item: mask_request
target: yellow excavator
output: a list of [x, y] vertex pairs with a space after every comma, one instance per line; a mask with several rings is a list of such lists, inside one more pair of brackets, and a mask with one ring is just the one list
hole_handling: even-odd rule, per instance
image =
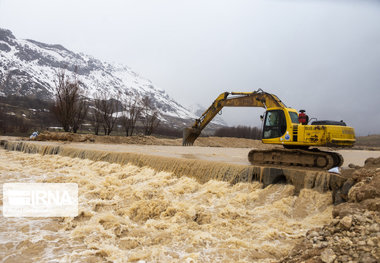
[[261, 116], [263, 121], [262, 140], [263, 144], [272, 144], [283, 145], [284, 148], [276, 148], [269, 150], [251, 150], [248, 155], [249, 161], [254, 165], [269, 164], [291, 166], [298, 166], [328, 169], [341, 166], [343, 163], [343, 158], [339, 153], [324, 151], [312, 147], [352, 147], [355, 142], [355, 133], [353, 128], [348, 126], [342, 121], [315, 121], [309, 124], [307, 119], [306, 123], [300, 123], [300, 117], [297, 110], [287, 107], [276, 95], [265, 92], [260, 89], [253, 92], [225, 92], [219, 95], [211, 105], [194, 124], [191, 128], [185, 128], [183, 131], [183, 146], [192, 145], [201, 133], [201, 132], [223, 107], [262, 107], [266, 109], [265, 116]]

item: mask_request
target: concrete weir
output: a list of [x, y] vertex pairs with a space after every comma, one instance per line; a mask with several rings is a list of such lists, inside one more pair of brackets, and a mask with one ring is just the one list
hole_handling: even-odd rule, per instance
[[339, 175], [318, 170], [294, 168], [270, 167], [257, 166], [216, 161], [168, 157], [151, 154], [108, 150], [96, 150], [92, 148], [88, 149], [82, 145], [75, 145], [52, 142], [17, 141], [1, 140], [0, 145], [7, 150], [16, 151], [20, 151], [25, 153], [54, 154], [75, 158], [89, 159], [95, 161], [103, 161], [121, 164], [131, 164], [140, 167], [149, 167], [157, 171], [162, 171], [171, 172], [177, 176], [187, 176], [196, 178], [199, 182], [203, 183], [212, 179], [226, 181], [231, 183], [259, 181], [265, 187], [271, 184], [280, 183], [285, 183], [294, 185], [296, 194], [303, 188], [307, 188], [316, 190], [320, 192], [333, 191], [334, 202], [340, 202], [339, 197], [341, 191], [347, 179]]

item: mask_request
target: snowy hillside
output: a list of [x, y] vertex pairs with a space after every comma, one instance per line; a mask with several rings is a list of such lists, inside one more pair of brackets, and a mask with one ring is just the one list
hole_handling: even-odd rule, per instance
[[113, 97], [122, 99], [132, 95], [147, 96], [151, 97], [162, 116], [163, 120], [171, 120], [174, 118], [178, 120], [190, 120], [198, 117], [187, 109], [169, 97], [164, 90], [159, 89], [153, 85], [151, 81], [132, 71], [129, 67], [105, 62], [84, 54], [79, 54], [68, 50], [60, 45], [51, 45], [42, 43], [32, 40], [26, 40], [16, 39], [10, 30], [0, 29], [0, 96], [14, 95], [36, 97], [45, 100], [49, 100], [53, 98], [54, 83], [57, 70], [64, 68], [73, 71], [76, 65], [79, 81], [81, 82], [87, 96], [91, 98], [99, 91], [105, 91]]

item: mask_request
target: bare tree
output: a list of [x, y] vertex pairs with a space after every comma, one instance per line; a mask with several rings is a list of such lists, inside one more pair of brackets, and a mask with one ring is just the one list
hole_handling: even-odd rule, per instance
[[116, 122], [118, 118], [118, 109], [120, 108], [120, 104], [118, 100], [110, 97], [110, 95], [103, 92], [96, 98], [94, 103], [96, 112], [94, 114], [95, 118], [99, 118], [97, 122], [101, 126], [103, 127], [105, 136], [106, 135], [110, 135], [114, 128]]
[[67, 75], [64, 69], [60, 69], [57, 73], [57, 78], [55, 90], [55, 100], [53, 105], [52, 110], [55, 115], [57, 119], [63, 127], [64, 131], [69, 132], [72, 128], [75, 133], [83, 122], [83, 121], [87, 114], [87, 104], [84, 99], [83, 92], [80, 87], [76, 74], [70, 79]]
[[157, 109], [155, 108], [153, 103], [150, 97], [146, 96], [144, 96], [141, 101], [142, 105], [141, 116], [145, 135], [150, 135], [153, 133], [154, 129], [158, 127], [160, 122], [159, 117], [159, 113]]
[[139, 101], [138, 97], [133, 97], [129, 96], [128, 98], [124, 100], [123, 105], [125, 109], [125, 111], [121, 117], [121, 121], [122, 125], [123, 126], [126, 133], [126, 136], [132, 136], [135, 128], [136, 126], [137, 119], [138, 119], [141, 113], [142, 108], [138, 105]]
[[57, 72], [57, 80], [55, 90], [55, 103], [53, 107], [53, 112], [63, 127], [64, 131], [67, 132], [69, 131], [73, 122], [74, 116], [74, 105], [79, 96], [79, 85], [77, 79], [70, 80], [66, 74], [65, 70], [62, 69]]
[[[97, 135], [98, 135], [100, 127], [101, 125], [102, 127], [102, 115], [101, 113], [96, 106], [92, 108], [91, 115], [91, 121], [92, 125], [94, 128], [94, 134]], [[96, 97], [95, 100], [95, 104], [97, 100], [97, 98]]]
[[76, 111], [74, 115], [72, 127], [74, 133], [76, 133], [80, 127], [80, 126], [84, 121], [84, 120], [87, 116], [89, 107], [86, 98], [83, 96], [81, 96], [78, 101], [76, 107]]

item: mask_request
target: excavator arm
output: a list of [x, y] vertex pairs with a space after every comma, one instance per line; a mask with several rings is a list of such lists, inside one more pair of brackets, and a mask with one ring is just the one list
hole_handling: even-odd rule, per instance
[[190, 128], [185, 128], [183, 131], [183, 146], [192, 145], [197, 138], [201, 133], [201, 132], [218, 113], [224, 107], [257, 107], [270, 108], [275, 107], [286, 108], [286, 105], [276, 96], [272, 94], [263, 91], [261, 89], [251, 92], [225, 92], [219, 95], [207, 110], [203, 113], [199, 119], [196, 119], [194, 125]]

